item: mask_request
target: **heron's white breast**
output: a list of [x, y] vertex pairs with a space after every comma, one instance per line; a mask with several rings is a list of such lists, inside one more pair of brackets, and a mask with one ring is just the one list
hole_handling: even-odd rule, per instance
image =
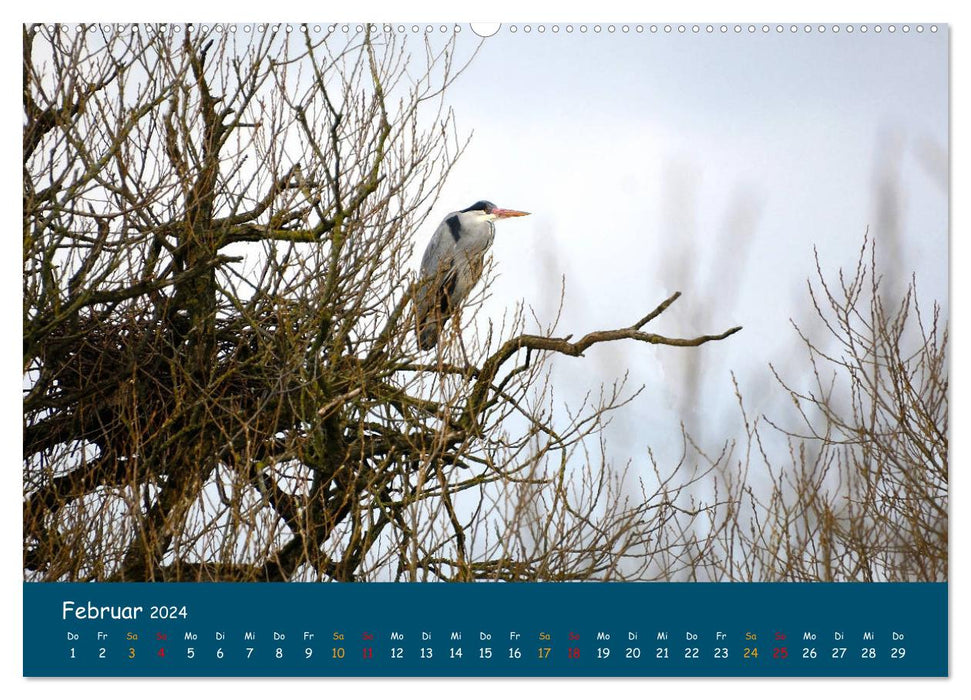
[[493, 223], [494, 215], [477, 212], [462, 212], [458, 214], [461, 225], [461, 236], [457, 244], [458, 248], [469, 253], [475, 253], [484, 254], [493, 243], [495, 232], [495, 228]]

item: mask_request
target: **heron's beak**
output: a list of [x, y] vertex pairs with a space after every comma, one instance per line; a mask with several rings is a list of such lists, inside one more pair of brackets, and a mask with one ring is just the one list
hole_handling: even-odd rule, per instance
[[507, 209], [494, 208], [492, 212], [497, 219], [500, 219], [525, 216], [530, 214], [529, 212]]

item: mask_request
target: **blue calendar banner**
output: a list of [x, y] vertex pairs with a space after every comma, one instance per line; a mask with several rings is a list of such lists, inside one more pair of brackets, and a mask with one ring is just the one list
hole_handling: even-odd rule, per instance
[[946, 676], [948, 672], [947, 584], [697, 583], [429, 584], [86, 584], [24, 583], [24, 676], [497, 676], [676, 676], [795, 677], [822, 676]]

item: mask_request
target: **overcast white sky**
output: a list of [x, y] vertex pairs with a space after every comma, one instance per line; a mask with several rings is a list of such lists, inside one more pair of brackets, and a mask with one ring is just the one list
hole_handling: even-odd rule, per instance
[[[633, 385], [647, 384], [646, 393], [611, 432], [616, 457], [679, 446], [678, 425], [682, 418], [713, 439], [731, 437], [712, 429], [733, 401], [729, 371], [738, 373], [746, 397], [759, 408], [769, 363], [785, 364], [796, 345], [789, 319], [806, 320], [810, 316], [804, 281], [813, 273], [812, 246], [818, 247], [825, 270], [853, 265], [867, 227], [885, 255], [899, 258], [904, 276], [916, 271], [922, 301], [948, 303], [948, 28], [902, 31], [846, 29], [776, 31], [721, 29], [678, 32], [619, 24], [553, 29], [535, 24], [502, 25], [448, 94], [460, 130], [474, 131], [471, 144], [450, 177], [427, 230], [419, 235], [419, 251], [443, 215], [485, 197], [501, 206], [532, 211], [530, 218], [499, 222], [493, 251], [501, 274], [485, 312], [496, 316], [522, 298], [545, 320], [554, 310], [561, 274], [567, 279], [563, 333], [627, 326], [675, 290], [684, 295], [654, 326], [658, 332], [693, 336], [743, 325], [745, 330], [729, 340], [698, 351], [648, 347], [630, 342], [588, 353], [593, 363], [563, 358], [558, 375], [574, 399], [630, 369]], [[684, 383], [694, 371], [704, 386], [705, 405], [697, 405]], [[887, 218], [879, 196], [889, 182], [895, 217]], [[460, 34], [460, 52], [469, 50], [476, 39], [468, 30]], [[686, 353], [694, 353], [699, 364], [685, 368]]]

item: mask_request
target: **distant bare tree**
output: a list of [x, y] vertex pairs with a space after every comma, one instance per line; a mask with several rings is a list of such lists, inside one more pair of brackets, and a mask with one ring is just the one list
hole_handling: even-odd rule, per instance
[[719, 505], [691, 502], [684, 489], [705, 476], [686, 462], [636, 493], [606, 462], [598, 435], [608, 415], [635, 395], [619, 383], [571, 412], [565, 425], [555, 420], [547, 360], [556, 353], [580, 358], [593, 344], [623, 340], [690, 348], [737, 332], [685, 339], [664, 337], [643, 330], [677, 298], [675, 294], [629, 327], [560, 338], [552, 325], [528, 335], [522, 307], [499, 330], [474, 317], [490, 276], [433, 353], [418, 352], [410, 310], [414, 240], [462, 148], [444, 95], [459, 73], [454, 40], [406, 39], [373, 27], [346, 34], [270, 28], [146, 26], [23, 27], [23, 179], [24, 567], [27, 580], [542, 580], [674, 577], [710, 546], [702, 533]]
[[816, 256], [816, 281], [808, 289], [823, 333], [808, 335], [796, 326], [809, 368], [800, 378], [785, 378], [772, 370], [796, 412], [797, 428], [747, 415], [739, 394], [746, 435], [718, 472], [736, 512], [721, 516], [732, 525], [724, 529], [707, 565], [698, 567], [710, 578], [737, 580], [852, 581], [947, 581], [948, 569], [948, 327], [936, 303], [928, 314], [919, 306], [915, 279], [895, 297], [884, 290], [873, 241], [865, 241], [855, 269], [828, 281]]

